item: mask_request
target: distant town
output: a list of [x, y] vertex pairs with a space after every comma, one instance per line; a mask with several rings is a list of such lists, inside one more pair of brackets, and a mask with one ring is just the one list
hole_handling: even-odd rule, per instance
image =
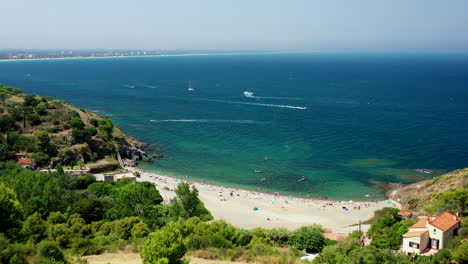
[[218, 50], [214, 51], [210, 50], [75, 50], [71, 49], [53, 50], [38, 49], [34, 50], [19, 50], [7, 49], [1, 50], [0, 48], [0, 60], [23, 60], [46, 59], [75, 58], [90, 58], [113, 57], [122, 57], [145, 56], [185, 55], [208, 54], [234, 54], [257, 53], [270, 53], [273, 51], [255, 50], [235, 50], [237, 51], [229, 50]]

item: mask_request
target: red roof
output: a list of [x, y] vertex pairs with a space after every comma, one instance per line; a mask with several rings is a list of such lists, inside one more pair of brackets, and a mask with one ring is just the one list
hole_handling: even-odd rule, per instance
[[34, 163], [35, 159], [31, 158], [22, 158], [16, 163], [24, 165], [30, 165]]
[[414, 228], [426, 228], [427, 219], [426, 218], [422, 218], [424, 219], [421, 219], [416, 223], [408, 228], [411, 228], [409, 229]]
[[427, 230], [423, 230], [421, 231], [410, 231], [404, 234], [403, 236], [404, 238], [415, 237], [419, 237], [428, 232]]
[[444, 212], [433, 220], [429, 222], [432, 226], [436, 227], [443, 231], [447, 231], [448, 230], [461, 221], [461, 218], [459, 218], [453, 214], [449, 212]]

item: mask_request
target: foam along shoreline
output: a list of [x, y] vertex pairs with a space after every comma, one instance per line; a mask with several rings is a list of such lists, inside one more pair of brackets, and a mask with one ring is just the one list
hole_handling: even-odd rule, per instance
[[38, 61], [59, 60], [63, 60], [86, 59], [99, 59], [122, 58], [131, 58], [154, 57], [168, 57], [191, 56], [199, 56], [232, 55], [244, 55], [267, 54], [274, 54], [285, 53], [283, 52], [264, 52], [260, 53], [200, 53], [188, 54], [190, 53], [184, 54], [170, 54], [150, 55], [146, 55], [124, 56], [82, 56], [70, 57], [50, 58], [44, 57], [46, 58], [40, 58], [18, 59], [0, 59], [0, 62], [29, 61]]
[[[324, 227], [338, 233], [349, 233], [357, 230], [359, 221], [364, 221], [373, 217], [375, 211], [387, 207], [393, 207], [398, 208], [399, 204], [388, 201], [366, 201], [341, 203], [342, 201], [310, 199], [248, 191], [240, 189], [188, 181], [199, 190], [199, 197], [210, 211], [215, 219], [222, 219], [238, 227], [249, 229], [259, 227], [269, 228], [282, 227], [293, 229], [303, 226], [315, 224], [320, 224]], [[175, 196], [174, 190], [180, 182], [188, 182], [184, 180], [149, 172], [133, 167], [125, 168], [132, 172], [137, 171], [141, 174], [137, 181], [148, 181], [154, 183], [164, 199], [166, 204]], [[365, 231], [371, 226], [362, 224], [361, 229]], [[259, 210], [252, 210], [255, 206]]]

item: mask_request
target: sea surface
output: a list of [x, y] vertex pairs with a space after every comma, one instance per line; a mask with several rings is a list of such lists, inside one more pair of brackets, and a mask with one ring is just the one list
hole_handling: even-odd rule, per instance
[[[126, 133], [163, 149], [164, 159], [139, 165], [144, 169], [173, 176], [254, 190], [277, 191], [283, 194], [340, 199], [381, 199], [383, 195], [376, 182], [398, 182], [409, 183], [429, 178], [435, 175], [415, 170], [426, 169], [441, 173], [468, 166], [468, 55], [438, 54], [316, 54], [269, 54], [90, 59], [0, 62], [0, 82], [20, 88], [25, 92], [58, 98], [82, 108], [110, 116], [116, 125]], [[190, 79], [193, 91], [188, 91]]]

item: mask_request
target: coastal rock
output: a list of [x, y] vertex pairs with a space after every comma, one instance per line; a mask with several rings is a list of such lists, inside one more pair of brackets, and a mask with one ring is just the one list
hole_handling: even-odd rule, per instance
[[164, 155], [159, 154], [155, 153], [151, 155], [153, 156], [151, 157], [155, 158], [160, 159], [164, 158]]
[[124, 141], [120, 142], [118, 150], [123, 162], [125, 166], [131, 166], [133, 167], [138, 165], [138, 161], [148, 162], [152, 161], [145, 149], [146, 147], [150, 146], [150, 144], [142, 142], [130, 136], [126, 135]]

